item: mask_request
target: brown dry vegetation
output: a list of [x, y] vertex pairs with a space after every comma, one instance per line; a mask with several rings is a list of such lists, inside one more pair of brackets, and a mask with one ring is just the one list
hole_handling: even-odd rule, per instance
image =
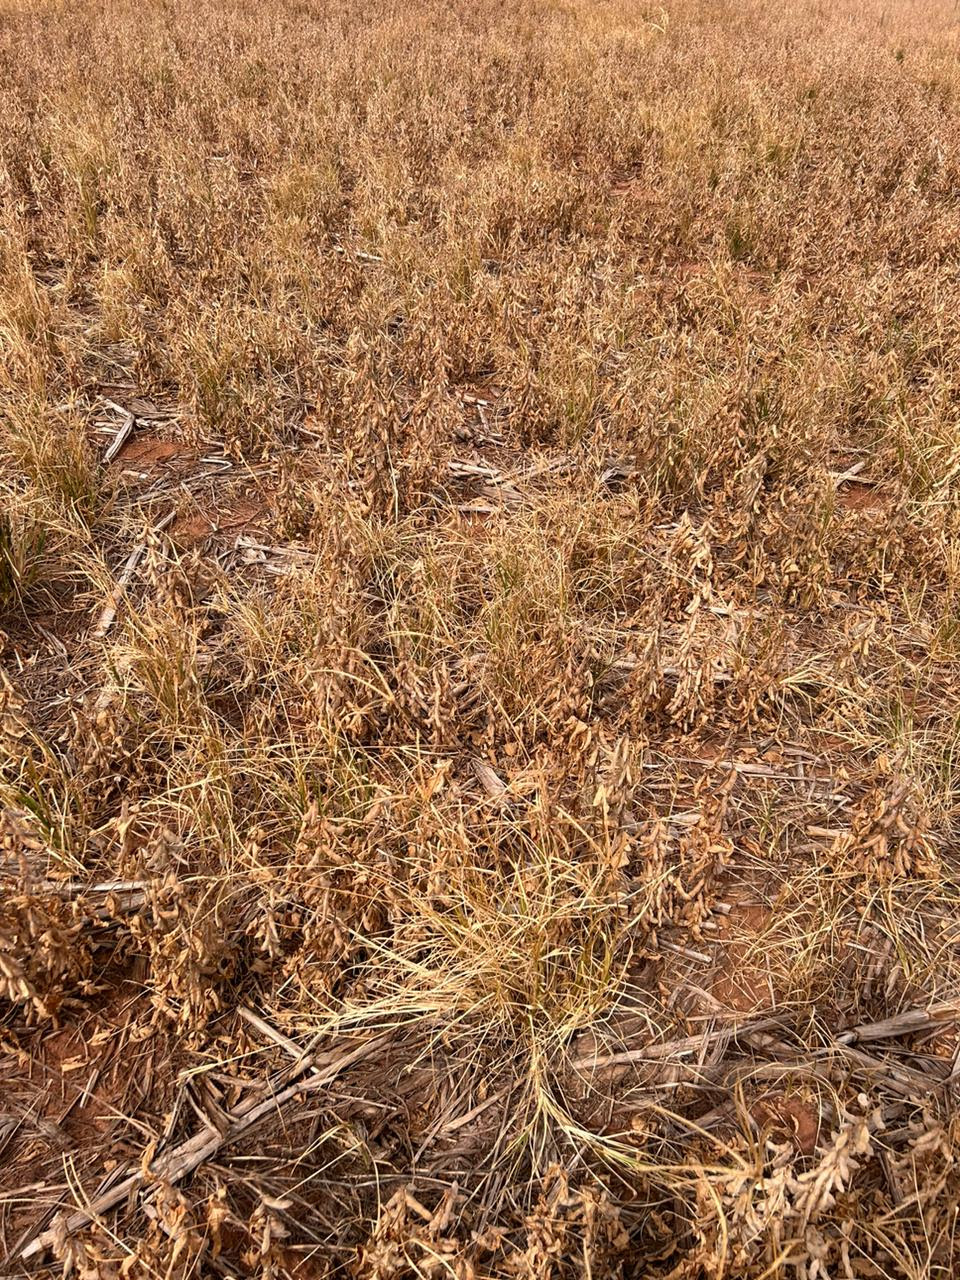
[[0, 1271], [99, 1277], [607, 1278], [950, 1277], [958, 1274], [958, 827], [960, 823], [960, 14], [947, 2], [504, 0], [18, 3], [0, 13], [0, 1262]]

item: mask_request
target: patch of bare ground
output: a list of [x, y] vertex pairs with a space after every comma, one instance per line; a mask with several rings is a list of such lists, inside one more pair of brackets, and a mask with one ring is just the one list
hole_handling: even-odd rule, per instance
[[117, 456], [120, 461], [129, 465], [137, 464], [141, 467], [150, 467], [167, 462], [180, 456], [183, 451], [182, 445], [177, 441], [139, 435], [132, 438], [121, 449]]
[[195, 545], [215, 536], [237, 536], [247, 532], [262, 531], [264, 517], [268, 510], [268, 497], [264, 493], [254, 497], [232, 496], [201, 503], [190, 503], [175, 519], [170, 528], [170, 536], [178, 545], [185, 546]]
[[845, 510], [857, 512], [886, 512], [889, 508], [889, 497], [873, 485], [864, 484], [854, 481], [843, 486], [838, 495], [839, 505]]
[[771, 975], [765, 961], [764, 937], [770, 933], [772, 913], [769, 907], [757, 902], [735, 902], [717, 920], [718, 963], [712, 978], [711, 995], [725, 1009], [747, 1014], [769, 1007], [776, 1003], [771, 991]]

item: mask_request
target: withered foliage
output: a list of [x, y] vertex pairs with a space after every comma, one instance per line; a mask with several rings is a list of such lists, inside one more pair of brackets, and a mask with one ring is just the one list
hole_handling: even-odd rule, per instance
[[960, 21], [946, 0], [555, 2], [214, 0], [0, 2], [0, 1273], [83, 1277], [441, 1280], [943, 1278], [958, 1275], [960, 575]]

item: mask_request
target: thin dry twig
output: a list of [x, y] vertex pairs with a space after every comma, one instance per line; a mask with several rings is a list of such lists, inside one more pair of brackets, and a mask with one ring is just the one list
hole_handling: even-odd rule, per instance
[[[783, 1017], [766, 1017], [748, 1022], [720, 1027], [703, 1035], [647, 1045], [641, 1048], [604, 1056], [589, 1055], [574, 1060], [571, 1065], [577, 1069], [622, 1065], [674, 1056], [681, 1056], [723, 1039], [749, 1037], [773, 1027], [783, 1027]], [[910, 1010], [882, 1022], [860, 1025], [838, 1034], [833, 1041], [834, 1046], [841, 1047], [907, 1035], [936, 1026], [944, 1026], [960, 1019], [960, 1006], [953, 1001], [925, 1010]]]

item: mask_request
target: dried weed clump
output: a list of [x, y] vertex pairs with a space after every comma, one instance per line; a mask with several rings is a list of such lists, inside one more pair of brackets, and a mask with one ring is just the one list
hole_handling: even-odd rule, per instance
[[941, 0], [631, 4], [621, 0], [386, 3], [18, 0], [0, 11], [0, 1272], [85, 1277], [437, 1280], [953, 1278], [958, 1272], [960, 689], [960, 21]]

